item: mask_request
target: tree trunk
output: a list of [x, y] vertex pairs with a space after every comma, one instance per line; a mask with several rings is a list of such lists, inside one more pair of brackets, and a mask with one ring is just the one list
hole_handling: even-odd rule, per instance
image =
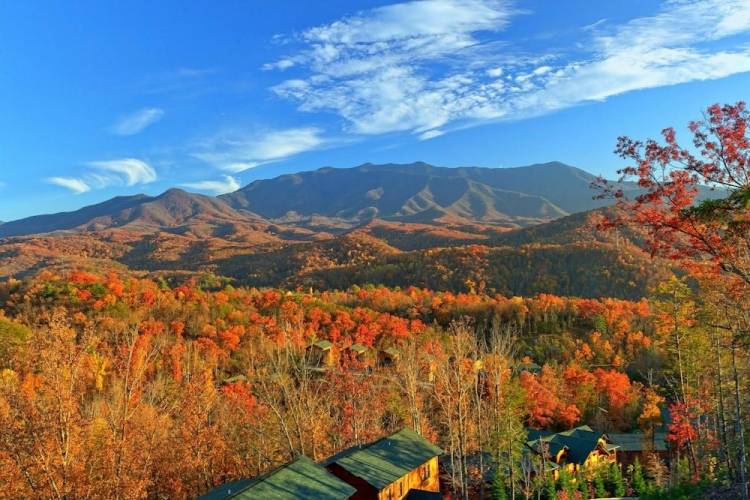
[[746, 474], [746, 456], [744, 438], [744, 426], [742, 416], [739, 379], [737, 366], [736, 353], [737, 348], [735, 339], [732, 340], [732, 364], [734, 384], [734, 390], [736, 427], [738, 462], [738, 478], [741, 490], [741, 499], [748, 500], [748, 496]]

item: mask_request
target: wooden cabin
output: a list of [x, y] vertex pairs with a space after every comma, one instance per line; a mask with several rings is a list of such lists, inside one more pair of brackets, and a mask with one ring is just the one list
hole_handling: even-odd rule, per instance
[[324, 367], [331, 367], [335, 362], [335, 353], [333, 344], [327, 340], [319, 340], [309, 345], [307, 349], [308, 363], [313, 366]]
[[362, 344], [356, 343], [346, 348], [347, 352], [351, 354], [358, 362], [363, 363], [368, 361], [367, 357], [370, 348]]
[[378, 365], [385, 367], [394, 365], [398, 361], [400, 357], [400, 352], [398, 349], [391, 347], [392, 348], [382, 349], [378, 351]]
[[614, 445], [618, 445], [617, 454], [617, 458], [619, 463], [626, 467], [634, 463], [637, 458], [642, 465], [646, 461], [647, 455], [654, 453], [662, 460], [668, 460], [669, 456], [669, 452], [666, 437], [668, 433], [656, 431], [652, 436], [648, 436], [642, 432], [622, 433], [609, 433], [608, 435]]
[[199, 500], [252, 499], [295, 500], [302, 498], [313, 498], [321, 500], [342, 500], [350, 498], [356, 493], [356, 489], [327, 471], [324, 467], [304, 456], [301, 456], [295, 460], [258, 477], [231, 482], [220, 486], [201, 496]]
[[441, 498], [438, 465], [438, 457], [443, 451], [410, 429], [404, 429], [365, 446], [356, 446], [343, 451], [322, 462], [328, 471], [356, 489], [351, 499], [401, 500], [407, 498]]
[[528, 432], [526, 444], [528, 449], [534, 454], [552, 462], [571, 473], [575, 473], [582, 468], [595, 467], [602, 464], [615, 462], [617, 458], [616, 453], [618, 446], [611, 441], [607, 434], [595, 431], [588, 426], [584, 425], [567, 431], [556, 433], [534, 430]]

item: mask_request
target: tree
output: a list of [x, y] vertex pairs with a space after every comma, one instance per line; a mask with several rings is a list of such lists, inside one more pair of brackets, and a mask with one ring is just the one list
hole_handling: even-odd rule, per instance
[[586, 479], [583, 474], [579, 473], [576, 478], [577, 489], [580, 495], [581, 500], [588, 500], [590, 496], [589, 485]]
[[493, 480], [491, 490], [491, 496], [492, 500], [505, 500], [508, 498], [505, 483], [503, 476], [500, 472], [499, 468], [496, 468], [495, 473], [493, 476]]
[[637, 495], [645, 495], [648, 491], [647, 485], [640, 462], [637, 457], [631, 467], [631, 486]]
[[613, 495], [617, 497], [625, 496], [625, 490], [626, 492], [625, 483], [622, 475], [622, 471], [618, 463], [615, 462], [609, 465], [609, 471], [608, 475], [610, 484], [611, 484], [610, 489]]
[[608, 493], [605, 484], [604, 473], [605, 471], [603, 467], [597, 467], [594, 473], [594, 477], [593, 484], [596, 496], [600, 498], [607, 497]]
[[[709, 281], [722, 290], [721, 295], [742, 318], [750, 288], [750, 174], [748, 126], [750, 115], [743, 101], [732, 105], [710, 105], [702, 120], [691, 122], [689, 127], [693, 140], [693, 148], [684, 148], [678, 144], [674, 128], [663, 129], [663, 144], [653, 139], [643, 142], [625, 137], [619, 137], [616, 152], [623, 158], [634, 163], [621, 170], [622, 180], [635, 179], [642, 192], [631, 199], [627, 197], [622, 189], [600, 180], [603, 195], [617, 199], [620, 214], [604, 223], [611, 228], [626, 223], [645, 232], [645, 241], [651, 254], [676, 261], [694, 276]], [[743, 496], [747, 500], [747, 463], [744, 445], [743, 397], [739, 383], [735, 383], [734, 392], [736, 446], [738, 478]], [[732, 346], [747, 343], [746, 317], [741, 321], [723, 321], [720, 325], [733, 333]], [[721, 189], [719, 198], [701, 200], [698, 196], [705, 187]]]

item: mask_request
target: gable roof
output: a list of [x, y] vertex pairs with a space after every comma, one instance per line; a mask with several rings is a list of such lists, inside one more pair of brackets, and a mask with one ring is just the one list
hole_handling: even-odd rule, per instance
[[527, 436], [527, 445], [536, 452], [540, 454], [540, 447], [539, 440], [547, 444], [550, 456], [555, 456], [561, 449], [568, 449], [567, 461], [572, 463], [583, 464], [591, 453], [596, 449], [600, 438], [604, 437], [609, 440], [605, 434], [600, 432], [595, 431], [585, 424], [570, 430], [557, 433], [551, 433], [543, 431], [533, 430], [529, 430]]
[[326, 340], [319, 340], [311, 344], [311, 348], [313, 346], [319, 348], [317, 349], [326, 350], [331, 349], [333, 345], [330, 341]]
[[258, 477], [227, 483], [212, 490], [200, 497], [201, 500], [248, 499], [291, 500], [300, 498], [324, 500], [340, 500], [347, 499], [356, 492], [355, 488], [341, 480], [310, 459], [305, 456], [301, 456], [295, 460]]
[[653, 442], [643, 432], [634, 432], [630, 433], [609, 433], [608, 436], [615, 445], [618, 445], [620, 450], [626, 452], [639, 452], [645, 450], [662, 452], [667, 450], [666, 433], [660, 432], [654, 432]]
[[365, 353], [367, 351], [367, 347], [364, 345], [359, 343], [355, 343], [350, 346], [349, 347], [350, 350], [359, 354]]
[[396, 481], [434, 457], [442, 454], [443, 450], [428, 441], [413, 431], [405, 428], [389, 436], [380, 439], [369, 445], [352, 447], [337, 454], [324, 461], [323, 465], [327, 466], [335, 464], [380, 490]]

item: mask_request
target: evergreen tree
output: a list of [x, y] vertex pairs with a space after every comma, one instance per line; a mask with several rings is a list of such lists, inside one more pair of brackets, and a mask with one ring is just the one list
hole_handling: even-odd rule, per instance
[[611, 490], [614, 496], [620, 497], [625, 495], [625, 486], [620, 465], [615, 462], [611, 464], [609, 474], [611, 485]]
[[607, 491], [605, 485], [602, 468], [600, 466], [596, 471], [594, 478], [594, 488], [596, 496], [602, 498], [607, 497]]
[[576, 479], [576, 483], [577, 489], [580, 494], [580, 500], [589, 500], [589, 488], [588, 483], [583, 475], [579, 473]]
[[548, 500], [556, 500], [556, 485], [554, 479], [548, 478], [545, 484], [544, 488], [545, 498]]
[[637, 457], [631, 469], [631, 485], [634, 491], [637, 495], [641, 495], [646, 493], [648, 489], [641, 465]]
[[491, 487], [491, 496], [492, 500], [507, 500], [507, 495], [505, 483], [504, 479], [498, 470], [496, 470]]

